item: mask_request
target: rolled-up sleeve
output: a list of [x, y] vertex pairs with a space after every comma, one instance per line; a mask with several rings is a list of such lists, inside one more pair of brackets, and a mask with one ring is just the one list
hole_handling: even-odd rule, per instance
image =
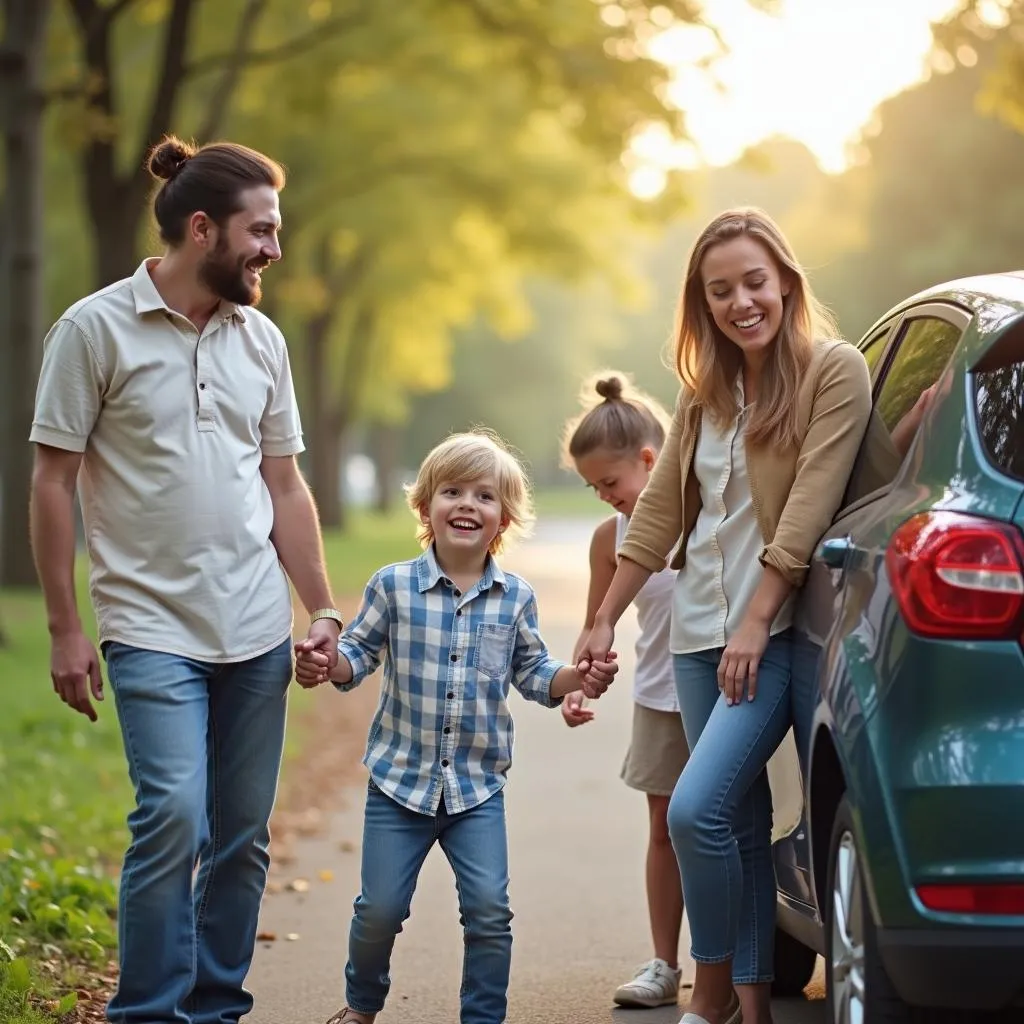
[[685, 392], [680, 391], [669, 432], [650, 478], [640, 495], [617, 555], [637, 563], [652, 572], [658, 572], [665, 568], [667, 558], [681, 536], [683, 525], [683, 509], [682, 448], [689, 405], [684, 400]]
[[550, 655], [540, 634], [536, 599], [531, 593], [518, 617], [512, 663], [512, 685], [525, 699], [538, 702], [549, 707], [557, 707], [561, 702], [561, 698], [552, 698], [550, 692], [553, 676], [566, 664]]
[[763, 549], [760, 558], [762, 565], [774, 567], [794, 586], [802, 585], [816, 544], [830, 525], [841, 502], [871, 413], [871, 388], [869, 371], [863, 356], [853, 345], [842, 343], [834, 346], [824, 359], [819, 374], [808, 427], [797, 461], [795, 477], [772, 542]]
[[381, 575], [377, 572], [366, 585], [361, 607], [356, 617], [345, 630], [338, 641], [338, 653], [349, 661], [353, 675], [352, 681], [345, 683], [335, 683], [336, 688], [344, 692], [356, 687], [379, 666], [388, 638], [391, 618], [389, 600]]
[[285, 457], [301, 453], [304, 449], [300, 416], [296, 399], [287, 346], [281, 337], [281, 358], [272, 393], [260, 422], [261, 450], [263, 454], [272, 457]]
[[75, 452], [84, 452], [99, 415], [106, 389], [105, 375], [94, 345], [80, 326], [71, 320], [61, 319], [52, 327], [44, 342], [42, 364], [37, 386], [34, 416], [29, 439], [33, 442]]

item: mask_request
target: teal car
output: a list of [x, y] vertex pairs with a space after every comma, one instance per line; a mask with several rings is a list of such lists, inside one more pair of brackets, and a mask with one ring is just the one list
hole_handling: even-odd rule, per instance
[[874, 409], [840, 510], [817, 548], [797, 613], [794, 675], [811, 695], [796, 728], [805, 806], [802, 820], [774, 845], [778, 893], [777, 992], [795, 994], [808, 982], [818, 954], [824, 956], [829, 1020], [838, 1024], [926, 1024], [985, 1021], [992, 1010], [1009, 1019], [1024, 1019], [1024, 402], [1024, 273], [959, 280], [911, 297], [880, 319], [858, 344], [872, 372]]

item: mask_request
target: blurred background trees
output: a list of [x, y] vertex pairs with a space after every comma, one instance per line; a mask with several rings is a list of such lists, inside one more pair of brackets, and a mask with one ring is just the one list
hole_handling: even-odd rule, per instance
[[[730, 165], [670, 167], [661, 190], [632, 189], [637, 137], [652, 132], [685, 144], [687, 96], [670, 90], [672, 72], [651, 44], [670, 29], [705, 24], [718, 7], [687, 0], [215, 0], [2, 0], [0, 71], [3, 127], [0, 337], [4, 422], [0, 451], [0, 583], [32, 584], [24, 511], [30, 465], [27, 436], [42, 336], [62, 309], [89, 291], [132, 273], [144, 255], [160, 252], [148, 215], [147, 148], [167, 130], [202, 142], [226, 136], [267, 151], [288, 166], [289, 184], [282, 196], [284, 260], [267, 274], [265, 307], [289, 338], [307, 435], [306, 464], [326, 525], [343, 525], [348, 499], [387, 505], [403, 475], [444, 432], [484, 422], [522, 449], [539, 484], [571, 483], [558, 464], [558, 434], [585, 374], [614, 365], [670, 403], [676, 386], [663, 358], [688, 247], [704, 221], [727, 204], [762, 204], [780, 221], [847, 336], [856, 339], [887, 307], [910, 292], [952, 277], [1022, 266], [1019, 215], [1024, 201], [1024, 1], [964, 0], [936, 29], [930, 72], [923, 81], [882, 102], [839, 173], [826, 173], [806, 144], [783, 137], [760, 142]], [[714, 74], [715, 56], [688, 57], [697, 74]], [[751, 2], [752, 8], [784, 14], [785, 0]]]

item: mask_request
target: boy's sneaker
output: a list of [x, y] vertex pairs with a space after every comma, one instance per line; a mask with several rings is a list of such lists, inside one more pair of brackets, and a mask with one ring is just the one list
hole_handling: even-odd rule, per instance
[[614, 996], [614, 1001], [618, 1006], [650, 1008], [678, 1003], [681, 970], [671, 968], [663, 959], [655, 958], [638, 969], [632, 980], [619, 987]]
[[367, 1021], [373, 1021], [377, 1014], [363, 1014], [356, 1011], [346, 1005], [329, 1019], [325, 1024], [362, 1024]]

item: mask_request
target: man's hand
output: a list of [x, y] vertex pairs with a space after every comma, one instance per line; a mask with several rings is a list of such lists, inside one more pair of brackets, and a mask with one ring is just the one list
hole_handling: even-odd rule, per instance
[[590, 722], [594, 717], [594, 712], [585, 706], [585, 695], [581, 690], [568, 694], [560, 707], [561, 712], [564, 722], [571, 728]]
[[99, 718], [90, 698], [90, 694], [98, 703], [104, 700], [102, 675], [97, 650], [81, 630], [54, 636], [51, 648], [51, 678], [54, 690], [65, 704], [94, 721]]
[[317, 651], [326, 656], [328, 672], [338, 665], [338, 644], [341, 628], [336, 620], [324, 618], [315, 620], [310, 624], [305, 643], [309, 645], [306, 650]]
[[[330, 669], [329, 656], [324, 652], [316, 647], [314, 641], [308, 637], [295, 645], [294, 649], [296, 657], [295, 674], [296, 682], [304, 688], [312, 689], [328, 681]], [[337, 662], [336, 641], [335, 642], [335, 663]]]

